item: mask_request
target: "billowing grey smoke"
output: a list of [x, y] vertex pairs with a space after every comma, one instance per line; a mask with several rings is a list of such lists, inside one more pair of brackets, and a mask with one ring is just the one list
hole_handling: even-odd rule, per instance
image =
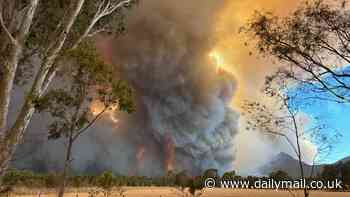
[[[233, 77], [225, 73], [217, 74], [214, 66], [209, 60], [208, 55], [216, 40], [211, 40], [217, 15], [227, 1], [199, 0], [194, 1], [182, 0], [175, 1], [153, 0], [144, 0], [129, 16], [126, 35], [120, 37], [111, 43], [113, 50], [106, 53], [112, 54], [112, 58], [120, 77], [128, 81], [135, 90], [135, 97], [137, 104], [136, 111], [133, 115], [115, 114], [120, 121], [117, 126], [111, 123], [107, 116], [78, 141], [73, 152], [73, 169], [77, 172], [97, 172], [108, 169], [124, 174], [160, 175], [167, 170], [186, 170], [192, 174], [196, 174], [207, 168], [215, 168], [221, 171], [232, 170], [235, 152], [234, 147], [234, 138], [238, 130], [238, 113], [228, 107], [235, 90], [235, 82]], [[54, 171], [59, 169], [62, 163], [64, 150], [62, 141], [54, 142], [44, 140], [42, 143], [25, 143], [18, 152], [32, 150], [29, 158], [22, 159], [15, 163], [18, 167]], [[29, 134], [43, 133], [45, 139], [45, 127], [38, 124], [43, 117], [35, 117], [39, 119], [32, 123]]]
[[[180, 165], [181, 161], [191, 159], [192, 167], [199, 170], [210, 168], [216, 168], [222, 170], [232, 169], [232, 165], [234, 158], [234, 147], [233, 140], [237, 131], [238, 115], [228, 105], [233, 95], [234, 87], [234, 79], [227, 74], [217, 74], [213, 65], [207, 62], [212, 43], [210, 39], [215, 25], [216, 14], [223, 5], [223, 1], [213, 1], [209, 0], [201, 1], [190, 2], [185, 0], [177, 1], [165, 1], [153, 0], [151, 1], [144, 1], [130, 18], [127, 35], [115, 40], [113, 54], [113, 60], [120, 71], [122, 77], [129, 81], [136, 90], [138, 102], [143, 110], [144, 118], [148, 120], [148, 133], [153, 135], [160, 144], [164, 138], [170, 138], [176, 148], [175, 155], [175, 160], [180, 156], [181, 160], [177, 159], [175, 166]], [[184, 169], [190, 170], [185, 165]]]

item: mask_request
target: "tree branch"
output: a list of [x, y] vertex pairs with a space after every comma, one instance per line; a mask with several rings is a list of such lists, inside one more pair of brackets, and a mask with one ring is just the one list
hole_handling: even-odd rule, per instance
[[280, 136], [285, 138], [288, 143], [291, 147], [297, 156], [299, 155], [298, 152], [296, 148], [292, 142], [287, 135], [282, 133], [271, 131], [265, 131], [266, 133]]
[[107, 111], [108, 107], [109, 106], [105, 106], [105, 107], [100, 113], [96, 115], [94, 119], [89, 122], [88, 125], [83, 128], [77, 132], [77, 134], [73, 137], [73, 141], [75, 141], [78, 137], [92, 126], [95, 122], [101, 118], [103, 114]]
[[3, 15], [1, 9], [0, 12], [0, 24], [6, 35], [10, 41], [13, 45], [18, 45], [18, 42], [17, 41], [12, 35], [6, 26], [3, 19]]
[[28, 6], [27, 10], [24, 15], [19, 29], [18, 34], [16, 37], [19, 43], [23, 44], [33, 22], [33, 19], [37, 8], [39, 3], [39, 0], [31, 0], [29, 5]]
[[91, 32], [96, 23], [102, 18], [106, 16], [111, 14], [119, 8], [121, 8], [127, 4], [128, 4], [133, 0], [124, 0], [118, 3], [114, 2], [111, 1], [113, 0], [105, 0], [101, 1], [96, 12], [87, 28], [86, 28], [84, 32], [73, 45], [72, 49], [73, 49], [77, 48], [80, 43], [87, 37], [93, 36], [97, 34], [98, 33], [105, 31], [106, 30], [102, 28], [102, 29]]

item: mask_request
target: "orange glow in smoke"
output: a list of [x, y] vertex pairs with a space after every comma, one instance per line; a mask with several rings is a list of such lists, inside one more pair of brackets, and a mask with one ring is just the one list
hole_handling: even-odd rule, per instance
[[[97, 101], [95, 101], [91, 104], [90, 109], [90, 110], [93, 116], [97, 116], [98, 115], [105, 109], [105, 107], [102, 102]], [[105, 112], [105, 113], [114, 124], [116, 124], [120, 121], [119, 120], [115, 115], [115, 111], [119, 108], [117, 107], [119, 106], [115, 105], [111, 107]]]
[[222, 69], [223, 69], [224, 63], [224, 61], [222, 57], [219, 53], [220, 52], [214, 51], [212, 51], [209, 55], [209, 56], [216, 65], [216, 68], [217, 72]]
[[216, 72], [217, 74], [221, 74], [228, 73], [233, 74], [232, 71], [230, 71], [228, 66], [227, 66], [223, 57], [217, 50], [213, 50], [213, 51], [209, 53], [209, 57], [213, 62], [216, 66]]
[[144, 161], [145, 151], [146, 153], [145, 148], [142, 144], [141, 147], [140, 145], [137, 151], [136, 157], [139, 169], [140, 168], [142, 168]]
[[104, 105], [100, 102], [95, 101], [94, 103], [93, 101], [90, 107], [90, 110], [92, 114], [93, 115], [95, 116], [99, 114], [103, 111], [104, 107]]
[[174, 170], [175, 154], [174, 143], [172, 137], [170, 133], [166, 133], [164, 137], [164, 145], [165, 155], [165, 159], [164, 163], [166, 172], [172, 171]]

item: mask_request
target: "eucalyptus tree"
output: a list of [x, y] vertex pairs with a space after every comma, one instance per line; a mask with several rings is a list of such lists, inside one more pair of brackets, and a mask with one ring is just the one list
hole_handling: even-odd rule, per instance
[[314, 99], [330, 100], [341, 103], [349, 103], [350, 99], [350, 69], [343, 66], [350, 64], [350, 24], [349, 20], [350, 14], [349, 6], [346, 1], [328, 2], [322, 0], [306, 1], [295, 11], [286, 17], [276, 16], [270, 13], [257, 12], [253, 18], [242, 30], [250, 37], [250, 43], [254, 44], [259, 54], [271, 59], [277, 60], [283, 68], [282, 72], [277, 71], [271, 79], [286, 78], [297, 83], [309, 86], [308, 91], [313, 91], [314, 95]]
[[[132, 89], [124, 82], [114, 76], [111, 66], [104, 63], [99, 56], [92, 42], [84, 42], [78, 47], [66, 52], [65, 56], [66, 58], [64, 67], [62, 70], [63, 73], [58, 78], [64, 82], [49, 90], [48, 93], [36, 101], [35, 108], [40, 112], [48, 113], [51, 118], [51, 122], [48, 126], [48, 139], [55, 139], [64, 138], [65, 150], [65, 157], [63, 163], [61, 182], [59, 190], [59, 197], [63, 196], [68, 175], [73, 157], [72, 153], [74, 144], [79, 138], [83, 134], [97, 121], [107, 112], [112, 113], [118, 110], [129, 113], [134, 112], [134, 106], [132, 96]], [[97, 111], [91, 111], [92, 102], [100, 102], [101, 108]]]
[[[30, 122], [35, 111], [35, 104], [46, 92], [52, 81], [56, 76], [58, 70], [64, 65], [63, 58], [67, 51], [76, 48], [85, 40], [99, 33], [118, 34], [124, 30], [124, 26], [125, 10], [131, 8], [138, 0], [54, 0], [50, 1], [34, 0], [2, 0], [0, 4], [0, 106], [0, 177], [2, 177], [7, 168], [19, 142], [22, 140], [27, 127]], [[29, 87], [26, 91], [24, 103], [15, 119], [13, 125], [8, 125], [9, 110], [11, 99], [11, 94], [15, 82], [26, 79]], [[23, 75], [29, 71], [32, 71], [30, 75]]]
[[[304, 93], [298, 90], [288, 78], [284, 77], [278, 78], [278, 80], [267, 77], [267, 79], [263, 89], [263, 93], [274, 101], [273, 106], [269, 106], [256, 101], [245, 101], [242, 107], [244, 112], [243, 114], [247, 119], [247, 125], [246, 129], [249, 131], [258, 131], [275, 138], [279, 138], [284, 139], [287, 144], [296, 156], [298, 161], [300, 178], [305, 179], [313, 177], [315, 162], [326, 158], [333, 148], [334, 145], [341, 136], [338, 132], [329, 127], [326, 123], [321, 123], [320, 118], [315, 116], [311, 117], [305, 117], [310, 120], [303, 121], [303, 110], [308, 105], [312, 105], [313, 99], [302, 99]], [[305, 139], [315, 144], [315, 154], [312, 159], [312, 167], [309, 175], [304, 167], [305, 156], [303, 153], [305, 148], [302, 144]], [[304, 194], [305, 197], [309, 196], [308, 188], [303, 188]]]

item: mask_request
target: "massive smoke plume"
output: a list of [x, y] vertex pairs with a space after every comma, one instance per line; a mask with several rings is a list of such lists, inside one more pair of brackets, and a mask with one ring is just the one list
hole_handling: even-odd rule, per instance
[[[232, 76], [215, 73], [215, 67], [207, 60], [212, 46], [211, 36], [215, 25], [216, 14], [221, 7], [223, 2], [201, 1], [200, 10], [197, 3], [185, 1], [170, 2], [156, 1], [148, 1], [141, 4], [139, 9], [135, 10], [135, 14], [130, 16], [127, 34], [114, 41], [112, 60], [120, 72], [120, 76], [127, 80], [135, 89], [138, 106], [136, 122], [140, 119], [145, 120], [146, 124], [143, 133], [152, 136], [162, 146], [164, 151], [165, 169], [183, 168], [193, 172], [209, 168], [215, 168], [225, 170], [232, 168], [234, 158], [233, 139], [236, 133], [238, 115], [229, 106], [234, 90], [234, 81]], [[187, 166], [186, 162], [193, 165]]]
[[[133, 115], [117, 114], [111, 114], [120, 121], [112, 121], [109, 114], [78, 141], [73, 151], [73, 169], [77, 172], [97, 172], [108, 169], [122, 174], [159, 175], [169, 170], [186, 170], [192, 174], [197, 174], [208, 168], [215, 168], [221, 171], [233, 169], [233, 165], [235, 152], [234, 139], [238, 129], [238, 113], [229, 107], [235, 90], [235, 82], [233, 76], [224, 72], [217, 73], [215, 66], [208, 56], [215, 43], [212, 39], [218, 14], [224, 5], [224, 1], [203, 0], [199, 1], [172, 1], [148, 0], [142, 2], [128, 17], [126, 34], [112, 41], [105, 38], [99, 39], [97, 44], [106, 60], [112, 62], [117, 71], [116, 77], [125, 79], [135, 89], [136, 111]], [[29, 168], [48, 171], [59, 170], [63, 160], [64, 147], [61, 141], [54, 142], [43, 140], [39, 143], [25, 143], [17, 152], [25, 152], [32, 149], [30, 156], [19, 160], [14, 164], [21, 168]], [[42, 133], [45, 139], [45, 126], [39, 124], [39, 119], [46, 118], [41, 116], [34, 120], [27, 138]]]

